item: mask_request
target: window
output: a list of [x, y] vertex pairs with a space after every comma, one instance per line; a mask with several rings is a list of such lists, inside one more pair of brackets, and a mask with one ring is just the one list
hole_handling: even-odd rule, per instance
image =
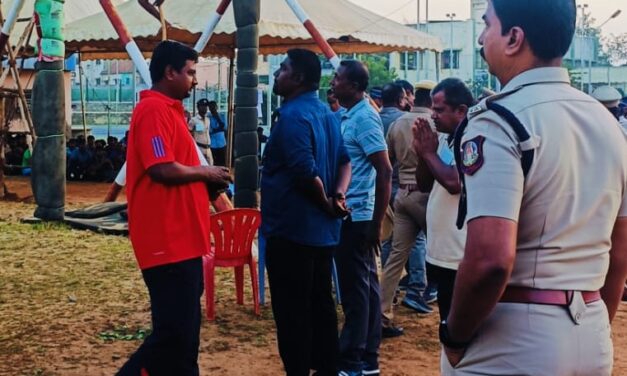
[[[416, 70], [417, 68], [417, 53], [415, 52], [402, 52], [400, 55], [400, 70]], [[407, 68], [405, 65], [406, 61], [407, 63]]]
[[452, 60], [451, 57], [451, 50], [446, 50], [442, 52], [442, 69], [459, 69], [459, 61], [460, 51], [458, 50], [453, 50], [452, 56]]

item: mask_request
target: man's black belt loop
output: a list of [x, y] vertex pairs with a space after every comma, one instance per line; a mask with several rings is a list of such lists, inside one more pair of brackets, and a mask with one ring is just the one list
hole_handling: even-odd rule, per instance
[[[462, 158], [461, 141], [465, 130], [469, 121], [466, 117], [456, 130], [454, 140], [454, 155], [462, 189], [460, 196], [456, 225], [458, 229], [462, 229], [467, 215], [467, 196], [465, 182], [465, 175], [462, 170]], [[487, 109], [494, 111], [510, 125], [516, 134], [521, 144], [530, 140], [531, 136], [527, 130], [516, 116], [510, 111], [504, 107], [494, 102], [486, 101]], [[526, 177], [532, 165], [534, 158], [535, 151], [533, 148], [528, 150], [522, 150], [521, 163], [521, 167], [523, 172], [523, 176]]]

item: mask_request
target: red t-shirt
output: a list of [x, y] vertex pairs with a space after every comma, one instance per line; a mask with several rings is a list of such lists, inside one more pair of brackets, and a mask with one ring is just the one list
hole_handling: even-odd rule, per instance
[[132, 114], [127, 151], [127, 191], [130, 237], [139, 266], [143, 269], [199, 257], [208, 250], [210, 245], [209, 234], [209, 200], [206, 185], [200, 182], [169, 186], [153, 181], [147, 173], [148, 168], [157, 164], [175, 162], [188, 166], [199, 166], [200, 162], [194, 141], [188, 130], [184, 115], [184, 109], [181, 102], [151, 90], [146, 90], [140, 93], [140, 101]]

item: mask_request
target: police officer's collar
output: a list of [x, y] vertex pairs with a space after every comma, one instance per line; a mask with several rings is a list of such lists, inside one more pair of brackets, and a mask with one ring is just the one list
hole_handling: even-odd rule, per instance
[[526, 71], [516, 76], [505, 86], [503, 88], [501, 92], [483, 99], [482, 101], [468, 110], [468, 118], [471, 119], [484, 112], [487, 110], [487, 103], [500, 99], [518, 91], [526, 86], [545, 83], [559, 83], [570, 84], [570, 78], [566, 69], [558, 67], [547, 67], [543, 68], [537, 68]]
[[570, 80], [568, 72], [565, 68], [557, 67], [545, 67], [541, 68], [537, 68], [526, 71], [513, 78], [507, 85], [503, 87], [502, 92], [508, 92], [516, 89], [517, 88], [534, 84], [545, 83], [563, 83], [570, 84]]

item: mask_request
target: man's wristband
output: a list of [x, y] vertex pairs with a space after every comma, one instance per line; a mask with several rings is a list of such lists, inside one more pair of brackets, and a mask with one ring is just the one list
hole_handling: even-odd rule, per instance
[[446, 320], [442, 320], [439, 326], [439, 337], [440, 341], [445, 347], [453, 349], [459, 350], [467, 348], [470, 344], [472, 340], [464, 341], [455, 341], [450, 338], [447, 321]]

